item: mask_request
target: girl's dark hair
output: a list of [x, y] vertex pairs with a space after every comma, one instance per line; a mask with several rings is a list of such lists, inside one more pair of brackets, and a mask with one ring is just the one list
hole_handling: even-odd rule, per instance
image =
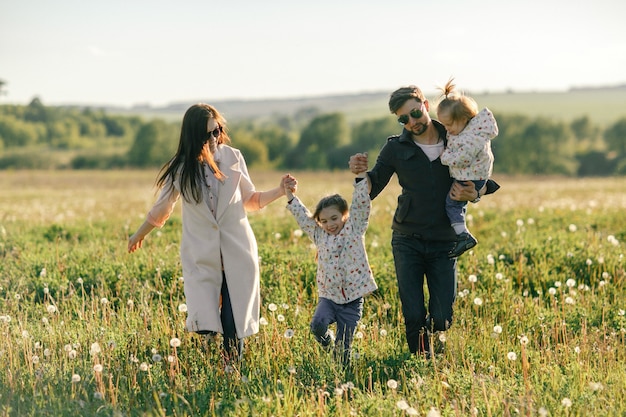
[[335, 206], [344, 216], [348, 211], [348, 204], [346, 200], [338, 194], [327, 196], [321, 199], [318, 203], [312, 217], [314, 220], [319, 221], [319, 216], [322, 210], [328, 207]]
[[218, 178], [223, 180], [224, 176], [217, 166], [207, 144], [207, 128], [208, 120], [213, 118], [222, 130], [217, 140], [217, 144], [230, 143], [230, 139], [227, 132], [225, 118], [211, 105], [200, 103], [192, 106], [187, 110], [183, 118], [178, 148], [176, 153], [161, 169], [156, 183], [159, 188], [163, 187], [169, 176], [180, 175], [180, 190], [183, 197], [186, 201], [200, 202], [202, 198], [201, 183], [203, 176], [202, 163], [207, 162]]

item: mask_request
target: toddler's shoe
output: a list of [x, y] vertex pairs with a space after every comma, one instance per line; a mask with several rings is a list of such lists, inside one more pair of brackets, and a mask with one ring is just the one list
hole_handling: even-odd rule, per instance
[[472, 248], [477, 245], [477, 240], [468, 232], [463, 232], [457, 236], [457, 240], [456, 241], [455, 246], [448, 254], [449, 258], [453, 258], [457, 257], [461, 255], [466, 251]]

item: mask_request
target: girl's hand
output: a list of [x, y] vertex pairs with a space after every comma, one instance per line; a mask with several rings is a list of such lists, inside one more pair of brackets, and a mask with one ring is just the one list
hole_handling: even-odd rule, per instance
[[281, 181], [281, 185], [286, 196], [289, 201], [293, 200], [294, 195], [297, 190], [297, 180], [291, 174], [287, 174], [283, 176]]

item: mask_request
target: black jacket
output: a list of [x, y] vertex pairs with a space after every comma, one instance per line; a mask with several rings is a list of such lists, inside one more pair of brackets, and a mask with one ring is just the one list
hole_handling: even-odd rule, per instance
[[[456, 240], [456, 235], [450, 224], [445, 208], [445, 200], [453, 181], [449, 173], [449, 168], [441, 164], [440, 157], [431, 162], [418, 145], [414, 143], [410, 132], [404, 129], [401, 135], [389, 137], [382, 149], [372, 170], [368, 172], [371, 183], [370, 197], [374, 199], [385, 187], [395, 172], [403, 192], [398, 197], [398, 205], [394, 215], [392, 227], [393, 230], [427, 240], [452, 241]], [[441, 137], [446, 145], [446, 130], [438, 121], [432, 121]], [[487, 187], [492, 193], [497, 184]]]

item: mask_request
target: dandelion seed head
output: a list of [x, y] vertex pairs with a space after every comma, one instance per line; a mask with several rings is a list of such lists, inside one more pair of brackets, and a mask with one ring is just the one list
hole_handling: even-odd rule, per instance
[[389, 379], [387, 382], [388, 389], [389, 388], [393, 390], [397, 389], [398, 385], [398, 383], [397, 381], [393, 379]]
[[77, 383], [81, 381], [81, 378], [79, 374], [73, 374], [71, 378], [71, 382], [73, 383]]
[[548, 291], [549, 294], [552, 295], [556, 295], [556, 288], [552, 287], [550, 287]]
[[334, 390], [334, 395], [338, 397], [343, 395], [344, 391], [342, 387], [336, 387]]
[[432, 406], [428, 412], [427, 411], [426, 417], [441, 417], [441, 414], [437, 408], [433, 407]]
[[43, 290], [44, 294], [49, 294], [49, 289], [48, 287], [44, 287]]
[[31, 358], [32, 363], [35, 364], [39, 363], [39, 356], [37, 355], [33, 355]]
[[77, 283], [80, 285], [82, 285], [84, 281], [83, 280], [80, 276], [77, 280]]
[[565, 303], [571, 305], [575, 304], [575, 299], [570, 296], [569, 296], [565, 298]]
[[285, 318], [283, 314], [278, 314], [277, 317], [277, 321], [282, 322], [286, 321], [285, 320]]
[[23, 339], [27, 339], [30, 338], [30, 334], [27, 330], [23, 330], [21, 333]]
[[495, 325], [493, 328], [493, 332], [496, 334], [501, 334], [503, 330], [501, 326], [499, 325]]
[[409, 404], [404, 400], [398, 400], [396, 404], [397, 408], [401, 410], [405, 410], [409, 408]]
[[98, 342], [94, 342], [90, 347], [90, 355], [92, 355], [93, 356], [98, 354], [101, 353], [101, 348]]
[[570, 278], [566, 281], [566, 286], [570, 288], [572, 288], [576, 285], [576, 281], [574, 279]]
[[268, 306], [268, 310], [274, 312], [276, 311], [278, 307], [277, 306], [276, 304], [272, 303], [271, 302]]
[[529, 342], [528, 336], [522, 335], [519, 339], [521, 345], [527, 345]]
[[572, 401], [568, 398], [566, 397], [561, 400], [562, 407], [568, 408], [572, 406]]
[[472, 274], [468, 276], [468, 281], [471, 283], [476, 283], [477, 281], [477, 276]]
[[293, 235], [298, 238], [303, 236], [303, 231], [301, 229], [297, 229], [293, 231]]
[[266, 319], [263, 317], [262, 316], [259, 320], [259, 324], [263, 326], [267, 325], [268, 323], [267, 319]]
[[103, 371], [103, 366], [100, 364], [95, 364], [93, 368], [94, 372], [99, 373]]
[[53, 305], [48, 305], [46, 309], [49, 314], [53, 314], [57, 312], [57, 308]]
[[589, 382], [589, 387], [592, 391], [596, 392], [601, 390], [604, 388], [601, 382]]
[[42, 317], [41, 321], [43, 325], [48, 325], [49, 323], [49, 321], [47, 317]]
[[295, 366], [291, 365], [288, 367], [288, 371], [290, 374], [294, 374], [296, 373], [296, 369]]
[[358, 339], [363, 339], [363, 332], [359, 331], [357, 333], [356, 331], [355, 338]]
[[180, 346], [181, 344], [181, 343], [180, 339], [173, 337], [170, 341], [170, 346], [176, 348]]
[[387, 336], [387, 331], [384, 329], [380, 329], [380, 332], [379, 333], [381, 337], [383, 337]]
[[152, 361], [155, 362], [160, 362], [162, 360], [162, 356], [160, 354], [156, 353], [152, 355]]
[[187, 306], [186, 304], [182, 303], [183, 304], [179, 304], [178, 309], [178, 311], [184, 313], [188, 311]]
[[274, 237], [276, 240], [280, 240], [282, 236], [281, 233], [276, 232], [274, 235]]
[[575, 224], [571, 224], [568, 226], [568, 230], [573, 233], [577, 231], [577, 226]]
[[101, 392], [97, 391], [95, 391], [93, 395], [94, 399], [97, 400], [102, 400], [103, 398], [103, 394]]
[[555, 287], [557, 288], [561, 287], [562, 284], [561, 281], [555, 281], [554, 286]]
[[139, 370], [143, 372], [144, 372], [148, 371], [149, 367], [147, 363], [146, 362], [142, 362], [139, 366]]
[[285, 329], [284, 337], [288, 339], [291, 339], [294, 335], [294, 330], [292, 329], [287, 329], [286, 331]]
[[473, 301], [476, 306], [482, 306], [483, 302], [483, 300], [479, 297], [475, 297]]
[[517, 354], [514, 352], [512, 351], [507, 354], [507, 358], [511, 361], [515, 361], [517, 358]]
[[520, 219], [517, 219], [516, 222], [517, 227], [522, 227], [524, 224], [524, 220]]
[[176, 357], [172, 355], [168, 355], [167, 359], [168, 363], [176, 363]]
[[594, 262], [590, 259], [586, 259], [586, 264], [587, 266], [591, 266], [593, 263]]
[[42, 268], [39, 274], [40, 277], [45, 277], [47, 274], [47, 270], [44, 266], [44, 268]]

